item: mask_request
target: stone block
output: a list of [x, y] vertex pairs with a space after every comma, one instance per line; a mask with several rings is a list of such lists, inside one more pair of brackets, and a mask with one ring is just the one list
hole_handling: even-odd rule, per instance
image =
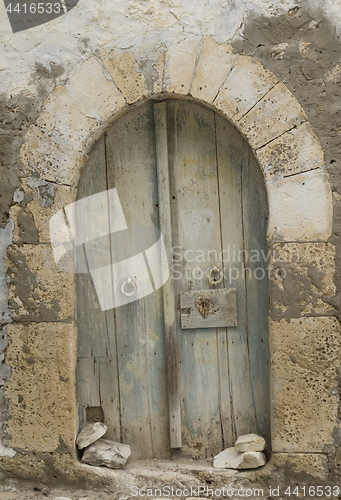
[[257, 150], [257, 158], [260, 163], [265, 179], [270, 179], [276, 176], [282, 176], [284, 177], [315, 169], [324, 165], [324, 155], [323, 150], [319, 141], [311, 126], [308, 122], [304, 122], [296, 128], [288, 132], [261, 148]]
[[195, 76], [191, 87], [190, 94], [194, 97], [209, 103], [213, 101], [221, 87], [223, 85], [235, 62], [240, 56], [233, 54], [233, 47], [229, 44], [218, 44], [211, 38], [207, 37], [201, 50]]
[[236, 63], [234, 67], [220, 91], [215, 100], [214, 105], [235, 122], [239, 120], [279, 81], [273, 73], [266, 69], [256, 60], [252, 57], [248, 56], [241, 56]]
[[24, 245], [19, 247], [11, 246], [8, 251], [8, 263], [11, 280], [9, 298], [14, 320], [24, 322], [52, 322], [71, 319], [74, 315], [75, 292], [74, 287], [74, 275], [61, 272], [56, 268], [51, 245]]
[[322, 453], [327, 445], [333, 443], [332, 433], [336, 426], [339, 395], [337, 391], [336, 369], [339, 365], [340, 353], [340, 325], [335, 317], [307, 317], [306, 318], [276, 321], [270, 321], [270, 345], [272, 361], [271, 376], [272, 420], [272, 448], [274, 452], [309, 453]]
[[224, 450], [214, 457], [213, 466], [216, 468], [223, 468], [221, 469], [228, 468], [237, 469], [239, 465], [242, 460], [242, 454], [236, 451], [234, 447], [232, 447]]
[[152, 77], [152, 94], [161, 94], [163, 91], [163, 78], [164, 74], [165, 52], [166, 49], [163, 45], [157, 52], [156, 50], [157, 59], [155, 63], [152, 63], [152, 67], [154, 74]]
[[9, 413], [11, 417], [6, 424], [6, 432], [11, 436], [9, 443], [12, 447], [31, 451], [52, 452], [60, 448], [65, 451], [65, 447], [73, 448], [76, 429], [75, 361], [76, 339], [76, 329], [72, 324], [62, 323], [34, 323], [27, 325], [13, 323], [7, 327], [8, 343], [6, 361], [12, 368], [12, 374], [9, 380], [5, 385], [5, 396], [9, 405]]
[[336, 287], [334, 281], [336, 247], [329, 243], [278, 243], [273, 245], [270, 267], [274, 276], [270, 283], [271, 315], [273, 319], [290, 318], [313, 315], [328, 315], [334, 310], [327, 301], [336, 295]]
[[[50, 243], [50, 239], [49, 222], [53, 215], [58, 212], [58, 210], [75, 201], [76, 195], [76, 189], [69, 186], [55, 184], [51, 184], [45, 181], [38, 180], [39, 185], [31, 188], [31, 191], [33, 195], [33, 200], [27, 204], [25, 211], [31, 215], [39, 232], [39, 243]], [[44, 203], [43, 192], [49, 185], [53, 188], [53, 196], [51, 200], [51, 204], [48, 203]], [[23, 182], [27, 183], [26, 178]]]
[[266, 463], [266, 457], [264, 453], [256, 451], [250, 451], [242, 453], [242, 460], [239, 465], [237, 469], [254, 469], [265, 465]]
[[95, 423], [90, 423], [85, 426], [77, 436], [76, 443], [79, 449], [82, 449], [90, 445], [96, 441], [100, 438], [105, 434], [107, 430], [107, 426], [100, 422], [93, 422]]
[[21, 160], [26, 167], [26, 174], [29, 175], [35, 172], [43, 178], [49, 181], [63, 183], [71, 185], [76, 175], [76, 164], [82, 160], [82, 153], [74, 150], [74, 145], [64, 143], [63, 138], [57, 139], [48, 134], [43, 132], [38, 126], [31, 125], [26, 133], [25, 142], [20, 150], [20, 156]]
[[81, 460], [84, 463], [95, 466], [105, 466], [109, 468], [116, 469], [122, 468], [126, 463], [131, 453], [130, 445], [120, 443], [106, 439], [99, 439], [87, 448], [86, 448]]
[[326, 456], [322, 454], [310, 453], [275, 453], [277, 452], [271, 454], [269, 465], [275, 469], [275, 471], [281, 471], [282, 475], [285, 470], [289, 471], [293, 474], [298, 475], [307, 474], [312, 478], [324, 481], [329, 477]]
[[65, 137], [72, 142], [82, 140], [88, 135], [88, 131], [93, 128], [96, 124], [95, 120], [87, 116], [73, 103], [64, 86], [58, 84], [55, 88], [44, 102], [41, 112], [37, 121], [38, 127], [45, 132], [56, 137]]
[[264, 450], [266, 443], [263, 437], [253, 433], [239, 436], [235, 444], [235, 450], [239, 452], [246, 452], [250, 451], [259, 452]]
[[253, 148], [257, 149], [280, 136], [282, 134], [301, 124], [302, 122], [307, 120], [307, 117], [301, 106], [293, 95], [283, 83], [278, 83], [239, 121], [239, 129], [248, 140]]
[[313, 241], [317, 240], [326, 241], [331, 236], [333, 211], [332, 206], [332, 198], [328, 175], [324, 170], [313, 170], [302, 174], [280, 179], [274, 178], [266, 182], [267, 186], [269, 210], [268, 240], [274, 239], [278, 241]]
[[186, 95], [189, 93], [192, 80], [197, 59], [199, 53], [200, 41], [197, 37], [188, 36], [183, 40], [178, 41], [177, 44], [170, 47], [166, 55], [164, 91], [166, 92]]
[[72, 185], [75, 179], [78, 168], [84, 157], [83, 151], [87, 149], [88, 138], [98, 130], [100, 126], [95, 120], [84, 115], [73, 102], [62, 85], [58, 85], [51, 93], [44, 103], [42, 111], [37, 121], [37, 125], [31, 125], [26, 134], [25, 141], [20, 150], [20, 157], [26, 168], [27, 175], [34, 173], [39, 175], [45, 180], [58, 183]]
[[265, 465], [266, 459], [264, 453], [257, 451], [246, 451], [242, 453], [237, 451], [234, 447], [224, 450], [216, 456], [215, 455], [213, 465], [215, 468], [226, 469], [254, 469], [259, 467]]
[[65, 88], [72, 101], [80, 112], [85, 116], [100, 121], [106, 121], [126, 105], [125, 100], [113, 82], [106, 77], [103, 66], [98, 63], [96, 59], [92, 57], [86, 61], [76, 70], [71, 73], [68, 80], [68, 83]]
[[134, 55], [130, 51], [116, 50], [108, 51], [101, 48], [99, 54], [104, 64], [127, 103], [131, 104], [143, 98], [148, 96], [148, 91], [143, 73], [139, 68]]

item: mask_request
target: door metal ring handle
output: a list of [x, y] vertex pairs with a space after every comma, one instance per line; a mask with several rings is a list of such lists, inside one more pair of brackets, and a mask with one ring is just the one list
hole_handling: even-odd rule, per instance
[[[137, 286], [135, 282], [130, 278], [129, 278], [122, 284], [121, 289], [121, 290], [124, 295], [129, 297], [135, 294], [137, 290]], [[128, 285], [133, 285], [133, 290], [130, 292], [125, 291], [125, 287]]]
[[[206, 275], [208, 280], [210, 284], [215, 285], [217, 285], [221, 283], [224, 277], [223, 271], [218, 267], [216, 266], [210, 267], [207, 271]], [[213, 277], [213, 273], [219, 273], [219, 278], [215, 278]]]

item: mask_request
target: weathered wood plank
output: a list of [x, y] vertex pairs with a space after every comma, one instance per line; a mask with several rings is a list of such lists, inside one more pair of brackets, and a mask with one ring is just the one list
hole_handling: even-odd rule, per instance
[[250, 378], [250, 371], [247, 334], [248, 329], [246, 309], [246, 295], [245, 282], [243, 278], [243, 253], [238, 253], [244, 248], [243, 237], [242, 194], [242, 168], [247, 166], [249, 151], [247, 144], [236, 129], [220, 116], [216, 115], [217, 150], [219, 177], [219, 190], [221, 213], [221, 224], [223, 248], [227, 251], [224, 263], [224, 273], [228, 281], [225, 286], [231, 286], [236, 288], [237, 300], [237, 327], [228, 329], [228, 357], [229, 375], [236, 437], [248, 433], [257, 431], [257, 426]]
[[220, 409], [220, 416], [222, 428], [222, 449], [234, 446], [235, 442], [235, 435], [232, 405], [232, 401], [229, 376], [229, 371], [227, 347], [228, 340], [227, 339], [227, 332], [226, 328], [216, 328], [217, 346], [217, 356], [219, 379]]
[[[188, 308], [190, 309], [190, 313], [181, 315], [181, 329], [202, 328], [217, 328], [229, 326], [237, 326], [236, 293], [235, 289], [221, 289], [219, 290], [208, 290], [193, 292], [185, 292], [180, 294], [180, 309]], [[200, 296], [204, 296], [210, 301], [209, 311], [206, 317], [203, 317], [196, 306], [196, 301]]]
[[121, 427], [120, 404], [120, 398], [118, 382], [119, 378], [116, 355], [114, 358], [110, 357], [98, 358], [96, 362], [98, 366], [99, 388], [99, 393], [100, 405], [102, 408], [104, 415], [104, 422], [108, 428], [106, 436], [109, 439], [120, 442], [121, 440]]
[[[180, 293], [194, 290], [203, 290], [212, 288], [206, 277], [207, 269], [220, 263], [216, 261], [215, 254], [219, 255], [221, 249], [216, 158], [215, 144], [214, 113], [190, 101], [167, 101], [168, 143], [170, 178], [172, 226], [172, 243], [181, 255], [180, 260], [176, 259], [174, 277], [175, 296], [178, 306]], [[217, 340], [214, 328], [187, 330], [185, 335], [180, 329], [180, 310], [177, 310], [177, 326], [179, 330], [179, 358], [181, 394], [183, 450], [195, 456], [208, 457], [222, 450], [222, 438], [219, 399], [219, 373], [217, 359]], [[200, 261], [195, 259], [196, 250], [202, 250], [207, 257], [207, 250], [214, 250], [210, 256]]]
[[[78, 339], [78, 357], [85, 357], [91, 356], [96, 357], [102, 357], [107, 355], [116, 356], [115, 341], [114, 314], [113, 310], [106, 311], [102, 311], [99, 303], [98, 296], [89, 272], [86, 274], [75, 274], [77, 304], [76, 311], [77, 317]], [[102, 192], [107, 190], [104, 136], [102, 137], [95, 146], [90, 155], [79, 182], [77, 200], [79, 200], [96, 193]], [[105, 253], [109, 263], [110, 261], [110, 241], [108, 236], [102, 244], [101, 251]], [[78, 222], [86, 226], [93, 222], [84, 220]]]
[[[121, 411], [122, 438], [123, 442], [131, 444], [133, 458], [164, 458], [170, 456], [168, 406], [166, 368], [166, 352], [164, 334], [163, 307], [162, 289], [140, 299], [116, 308], [115, 313], [117, 337]], [[112, 125], [106, 134], [106, 147], [109, 188], [116, 188], [120, 199], [128, 227], [139, 226], [148, 226], [159, 227], [158, 199], [155, 148], [154, 111], [152, 102], [148, 102], [124, 115]], [[120, 249], [116, 248], [115, 234], [112, 240], [112, 251], [117, 256], [133, 257], [137, 251], [130, 241], [120, 241]]]
[[267, 232], [268, 210], [266, 188], [261, 170], [254, 156], [250, 154], [248, 168], [243, 168], [243, 223], [245, 247], [248, 257], [246, 275], [245, 273], [248, 326], [248, 340], [251, 382], [255, 407], [258, 429], [258, 433], [264, 437], [269, 449], [270, 445], [270, 407], [269, 368], [270, 363], [269, 354], [268, 313], [269, 309], [268, 296], [268, 268], [270, 264], [267, 249]]
[[86, 358], [78, 358], [76, 367], [79, 411], [79, 428], [82, 429], [86, 422], [86, 407], [96, 407], [100, 406], [99, 389], [99, 378], [98, 365], [94, 358], [88, 357]]
[[[176, 322], [174, 288], [172, 279], [168, 279], [163, 288], [163, 305], [167, 355], [167, 378], [169, 409], [170, 433], [170, 444], [171, 448], [181, 448], [182, 444], [181, 429], [181, 413], [179, 387], [179, 365], [178, 344]], [[167, 129], [167, 117], [166, 102], [154, 104], [155, 135], [157, 171], [160, 223], [160, 229], [164, 240], [168, 262], [170, 263], [172, 259], [172, 233], [170, 203], [170, 190], [169, 181], [168, 158]]]
[[[119, 382], [117, 369], [114, 315], [114, 310], [102, 311], [90, 273], [75, 275], [76, 289], [76, 301], [78, 340], [78, 352], [77, 375], [79, 402], [79, 412], [80, 424], [84, 426], [86, 415], [86, 407], [101, 406], [100, 391], [100, 380], [99, 367], [103, 362], [97, 359], [111, 355], [112, 372], [116, 374], [112, 379], [108, 396], [108, 400], [118, 392], [118, 386]], [[79, 183], [77, 196], [78, 200], [107, 190], [104, 136], [98, 142], [90, 154]], [[102, 407], [106, 421], [117, 420], [117, 413], [113, 412], [105, 403]], [[108, 236], [99, 250], [105, 254], [104, 258], [110, 262], [110, 241]], [[91, 220], [86, 224], [92, 224]]]

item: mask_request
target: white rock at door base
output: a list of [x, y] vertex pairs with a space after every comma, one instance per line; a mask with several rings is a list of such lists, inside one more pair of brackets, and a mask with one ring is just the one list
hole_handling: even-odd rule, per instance
[[214, 457], [213, 467], [217, 468], [226, 469], [226, 468], [233, 469], [253, 469], [265, 465], [266, 461], [265, 453], [259, 452], [247, 452], [241, 453], [237, 451], [233, 447], [225, 450]]
[[99, 421], [94, 423], [86, 425], [79, 434], [76, 440], [76, 443], [79, 449], [82, 449], [88, 446], [100, 438], [105, 434], [107, 430], [107, 426]]
[[242, 454], [236, 451], [234, 447], [233, 447], [226, 449], [214, 457], [214, 461], [213, 464], [215, 468], [228, 468], [237, 469], [242, 460]]
[[264, 453], [260, 452], [253, 452], [252, 451], [248, 452], [242, 453], [242, 460], [239, 465], [237, 469], [253, 469], [265, 465], [266, 462], [266, 458]]
[[85, 450], [84, 454], [81, 460], [82, 463], [84, 463], [95, 466], [105, 466], [109, 468], [116, 469], [122, 468], [126, 464], [131, 452], [130, 445], [120, 443], [105, 439], [99, 439]]
[[237, 440], [234, 447], [236, 451], [241, 452], [260, 452], [264, 450], [266, 442], [264, 438], [256, 434], [252, 433], [251, 434], [241, 435]]

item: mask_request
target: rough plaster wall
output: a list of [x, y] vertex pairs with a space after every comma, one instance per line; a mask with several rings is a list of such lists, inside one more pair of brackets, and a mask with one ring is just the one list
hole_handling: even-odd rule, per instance
[[[67, 85], [72, 70], [91, 56], [97, 57], [103, 47], [115, 49], [130, 49], [138, 62], [138, 69], [144, 73], [146, 86], [150, 89], [156, 81], [158, 65], [164, 48], [186, 39], [199, 46], [203, 36], [210, 35], [219, 43], [230, 42], [237, 52], [252, 55], [275, 74], [293, 93], [303, 107], [324, 149], [334, 195], [334, 232], [330, 244], [320, 249], [327, 262], [332, 262], [335, 243], [338, 268], [335, 279], [337, 290], [336, 296], [328, 271], [310, 256], [308, 245], [304, 248], [303, 261], [298, 263], [289, 256], [286, 261], [287, 281], [282, 284], [274, 284], [272, 318], [278, 321], [305, 316], [336, 316], [340, 319], [339, 307], [341, 303], [341, 189], [340, 166], [341, 159], [340, 140], [340, 86], [341, 78], [340, 55], [341, 7], [335, 2], [259, 1], [191, 1], [173, 2], [105, 0], [101, 1], [81, 0], [80, 4], [67, 15], [46, 25], [13, 35], [10, 31], [3, 4], [0, 2], [0, 68], [1, 86], [0, 107], [1, 119], [0, 152], [1, 181], [0, 198], [1, 248], [6, 249], [11, 240], [13, 225], [9, 222], [9, 216], [17, 222], [14, 232], [14, 245], [10, 248], [8, 266], [14, 292], [10, 299], [12, 318], [8, 314], [6, 277], [2, 282], [0, 301], [3, 326], [12, 320], [25, 323], [28, 329], [38, 323], [71, 321], [66, 311], [62, 311], [57, 297], [45, 300], [44, 291], [39, 285], [38, 272], [30, 260], [32, 246], [48, 242], [44, 220], [47, 216], [50, 201], [59, 196], [61, 206], [70, 196], [69, 187], [37, 179], [34, 174], [25, 180], [25, 170], [19, 159], [19, 150], [29, 126], [35, 124], [44, 100], [58, 84]], [[330, 471], [335, 471], [340, 459], [340, 433], [335, 426], [334, 441], [326, 443]], [[2, 387], [1, 378], [7, 379], [11, 370], [2, 363], [7, 341], [4, 332], [0, 338], [0, 391]], [[7, 418], [5, 401], [0, 392], [0, 419]], [[41, 212], [41, 225], [37, 227], [32, 216], [32, 210]], [[11, 344], [10, 358], [24, 340], [19, 338], [18, 345]], [[303, 295], [299, 305], [292, 298], [294, 292]], [[10, 448], [0, 448], [0, 455], [13, 454]], [[68, 450], [52, 443], [55, 453]], [[281, 247], [285, 259], [288, 253], [288, 247]], [[3, 265], [0, 271], [4, 277], [7, 269]], [[72, 436], [65, 434], [71, 443]], [[25, 356], [22, 346], [20, 356]]]

